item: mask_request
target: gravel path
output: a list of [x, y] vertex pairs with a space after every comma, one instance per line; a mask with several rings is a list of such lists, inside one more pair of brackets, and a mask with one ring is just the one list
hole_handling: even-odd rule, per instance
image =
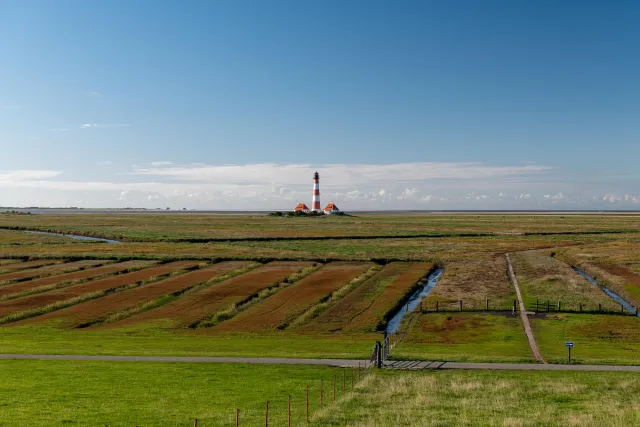
[[546, 364], [546, 362], [541, 355], [538, 347], [535, 341], [526, 310], [515, 274], [510, 259], [509, 254], [505, 254], [507, 263], [509, 276], [514, 287], [518, 298], [520, 315], [523, 323], [525, 332], [531, 349], [534, 356], [539, 362]]

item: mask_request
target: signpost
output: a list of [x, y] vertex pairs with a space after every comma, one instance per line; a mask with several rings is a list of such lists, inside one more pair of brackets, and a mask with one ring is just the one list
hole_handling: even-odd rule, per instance
[[574, 342], [570, 341], [566, 341], [568, 342], [565, 342], [565, 345], [568, 349], [568, 361], [570, 364], [571, 360], [571, 350], [574, 346]]

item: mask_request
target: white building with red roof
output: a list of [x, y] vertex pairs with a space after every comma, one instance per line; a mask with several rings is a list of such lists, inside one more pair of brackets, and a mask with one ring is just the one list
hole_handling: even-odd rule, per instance
[[296, 207], [295, 206], [294, 212], [298, 212], [309, 213], [310, 210], [309, 209], [305, 203], [301, 201]]
[[340, 212], [338, 207], [331, 201], [323, 210], [325, 214], [334, 214]]

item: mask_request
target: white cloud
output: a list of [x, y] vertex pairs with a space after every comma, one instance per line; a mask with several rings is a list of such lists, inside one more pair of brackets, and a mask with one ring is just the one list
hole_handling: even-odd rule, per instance
[[8, 184], [13, 183], [22, 183], [27, 181], [31, 181], [43, 179], [53, 178], [59, 176], [62, 172], [58, 171], [36, 170], [17, 170], [13, 171], [0, 172], [0, 183]]
[[102, 94], [96, 91], [93, 91], [88, 93], [89, 96], [95, 98], [102, 98], [103, 96]]
[[151, 166], [154, 167], [158, 167], [171, 165], [174, 163], [170, 161], [154, 161], [156, 162], [151, 162]]
[[70, 130], [67, 128], [51, 128], [53, 129], [49, 129], [49, 131], [54, 132], [64, 132]]
[[288, 184], [299, 184], [308, 182], [311, 176], [310, 171], [318, 170], [322, 179], [325, 175], [333, 185], [353, 185], [391, 182], [418, 182], [430, 180], [465, 180], [494, 179], [505, 177], [525, 176], [548, 171], [551, 167], [530, 165], [520, 166], [494, 166], [477, 163], [451, 163], [418, 162], [381, 165], [365, 164], [329, 164], [316, 167], [306, 164], [257, 164], [235, 165], [198, 165], [164, 168], [158, 167], [138, 168], [132, 173], [140, 175], [172, 178], [177, 180], [209, 182], [213, 183], [252, 182]]
[[79, 126], [82, 129], [98, 129], [113, 128], [117, 128], [128, 127], [131, 125], [129, 124], [83, 124]]
[[99, 165], [104, 166], [110, 166], [114, 163], [111, 162], [113, 161], [108, 160], [104, 161], [98, 162]]

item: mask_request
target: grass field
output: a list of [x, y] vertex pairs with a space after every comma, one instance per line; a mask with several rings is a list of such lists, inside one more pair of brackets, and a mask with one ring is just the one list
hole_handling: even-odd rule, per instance
[[640, 364], [640, 318], [629, 316], [570, 314], [549, 314], [531, 320], [532, 326], [536, 340], [545, 359], [551, 363], [567, 363], [567, 356], [566, 341], [572, 341], [576, 344], [572, 352], [572, 359], [574, 363], [589, 364]]
[[[0, 425], [58, 426], [63, 425], [90, 426], [104, 425], [113, 426], [191, 426], [195, 417], [201, 426], [234, 426], [236, 408], [240, 409], [241, 426], [254, 426], [264, 422], [266, 400], [270, 401], [270, 425], [286, 425], [288, 396], [292, 396], [292, 420], [297, 425], [304, 425], [306, 405], [305, 400], [306, 387], [309, 386], [311, 413], [318, 411], [320, 382], [324, 380], [326, 397], [330, 400], [329, 388], [335, 374], [342, 376], [341, 370], [336, 368], [297, 366], [255, 366], [239, 364], [217, 364], [125, 363], [61, 361], [1, 361], [3, 380], [0, 387]], [[338, 399], [343, 395], [342, 389], [337, 388]]]
[[[381, 327], [437, 264], [446, 272], [424, 303], [426, 311], [437, 301], [442, 309], [463, 299], [466, 309], [484, 310], [489, 299], [491, 312], [407, 313], [398, 335], [392, 335], [394, 359], [491, 362], [534, 362], [519, 316], [501, 310], [512, 304], [514, 289], [507, 279], [504, 253], [510, 253], [527, 304], [538, 300], [562, 301], [564, 310], [573, 305], [613, 304], [601, 290], [580, 278], [569, 266], [577, 264], [629, 301], [640, 302], [640, 215], [367, 215], [321, 218], [271, 218], [257, 215], [101, 214], [93, 215], [0, 215], [0, 353], [47, 354], [280, 357], [368, 359], [374, 342], [382, 339]], [[545, 425], [636, 425], [640, 408], [633, 398], [640, 389], [638, 374], [559, 372], [378, 372], [347, 393], [321, 411], [318, 403], [320, 379], [329, 398], [335, 369], [316, 367], [87, 362], [0, 361], [4, 376], [0, 389], [0, 425], [192, 425], [196, 416], [200, 426], [233, 425], [236, 407], [241, 409], [241, 425], [262, 425], [265, 401], [270, 400], [271, 425], [285, 425], [287, 395], [292, 394], [294, 425], [302, 425], [304, 388], [309, 384], [314, 426]], [[640, 318], [614, 315], [543, 313], [531, 317], [534, 336], [545, 360], [561, 364], [566, 356], [565, 340], [575, 341], [574, 363], [640, 364]], [[30, 234], [1, 227], [48, 230], [122, 239], [122, 244], [84, 242], [63, 237]]]
[[392, 354], [396, 360], [430, 360], [484, 362], [490, 361], [513, 362], [532, 362], [533, 358], [525, 336], [519, 316], [507, 314], [463, 313], [428, 313], [414, 316], [404, 323], [413, 323], [408, 332], [408, 336], [397, 345]]
[[577, 426], [597, 427], [602, 426], [623, 427], [640, 424], [640, 406], [636, 396], [640, 389], [640, 374], [614, 373], [570, 372], [482, 371], [439, 371], [434, 372], [407, 373], [400, 375], [394, 372], [383, 372], [367, 378], [355, 391], [344, 398], [335, 406], [328, 407], [316, 414], [311, 425], [316, 427], [337, 426], [370, 427], [379, 426], [417, 427], [428, 426]]
[[[60, 426], [64, 425], [155, 426], [190, 426], [197, 417], [199, 426], [207, 427], [235, 425], [236, 408], [240, 409], [240, 426], [264, 425], [266, 400], [269, 400], [269, 425], [287, 425], [288, 400], [291, 395], [292, 426], [305, 426], [306, 388], [309, 385], [309, 406], [312, 426], [388, 426], [499, 425], [522, 426], [546, 425], [595, 426], [628, 426], [640, 423], [640, 408], [636, 397], [640, 389], [640, 375], [627, 373], [446, 371], [406, 373], [393, 371], [371, 373], [351, 390], [350, 373], [338, 368], [266, 365], [51, 361], [11, 361], [0, 361], [3, 377], [0, 387], [0, 425]], [[323, 385], [324, 409], [320, 408], [320, 381]], [[332, 403], [334, 375], [336, 379], [336, 402]], [[341, 388], [343, 374], [346, 378], [344, 393]], [[54, 399], [50, 390], [57, 390]]]
[[[298, 355], [326, 357], [366, 357], [374, 341], [381, 339], [380, 327], [434, 265], [444, 266], [445, 275], [423, 304], [428, 311], [437, 301], [441, 308], [457, 309], [461, 299], [465, 308], [483, 310], [488, 299], [491, 311], [511, 307], [515, 291], [506, 278], [504, 253], [511, 253], [527, 304], [538, 300], [562, 301], [564, 310], [572, 304], [615, 306], [598, 288], [587, 283], [571, 270], [569, 264], [592, 265], [625, 296], [637, 296], [635, 269], [640, 260], [626, 251], [640, 246], [640, 215], [358, 215], [351, 217], [305, 218], [271, 218], [259, 215], [132, 214], [0, 216], [0, 227], [48, 230], [124, 239], [123, 244], [89, 243], [62, 237], [30, 234], [14, 230], [0, 230], [0, 257], [0, 274], [0, 312], [2, 345], [9, 349], [36, 352], [87, 352], [93, 354], [133, 354]], [[397, 358], [440, 358], [448, 360], [517, 361], [531, 358], [519, 320], [506, 314], [476, 313], [408, 315], [403, 327], [405, 338], [391, 353]], [[336, 265], [355, 262], [365, 266], [357, 271], [324, 277]], [[555, 341], [556, 326], [536, 329], [536, 338], [542, 343]], [[234, 259], [238, 268], [208, 274], [206, 268], [216, 269]], [[630, 351], [619, 358], [625, 363], [637, 363]], [[28, 331], [19, 343], [11, 331]], [[146, 260], [162, 265], [129, 264]], [[606, 316], [604, 325], [619, 321]]]
[[358, 215], [351, 217], [332, 216], [319, 218], [276, 218], [259, 215], [139, 214], [112, 213], [108, 214], [75, 215], [58, 214], [21, 216], [0, 215], [0, 228], [19, 228], [140, 241], [215, 239], [302, 237], [374, 236], [454, 235], [480, 233], [520, 234], [525, 233], [563, 233], [640, 232], [640, 215], [536, 215], [532, 214], [512, 215]]

